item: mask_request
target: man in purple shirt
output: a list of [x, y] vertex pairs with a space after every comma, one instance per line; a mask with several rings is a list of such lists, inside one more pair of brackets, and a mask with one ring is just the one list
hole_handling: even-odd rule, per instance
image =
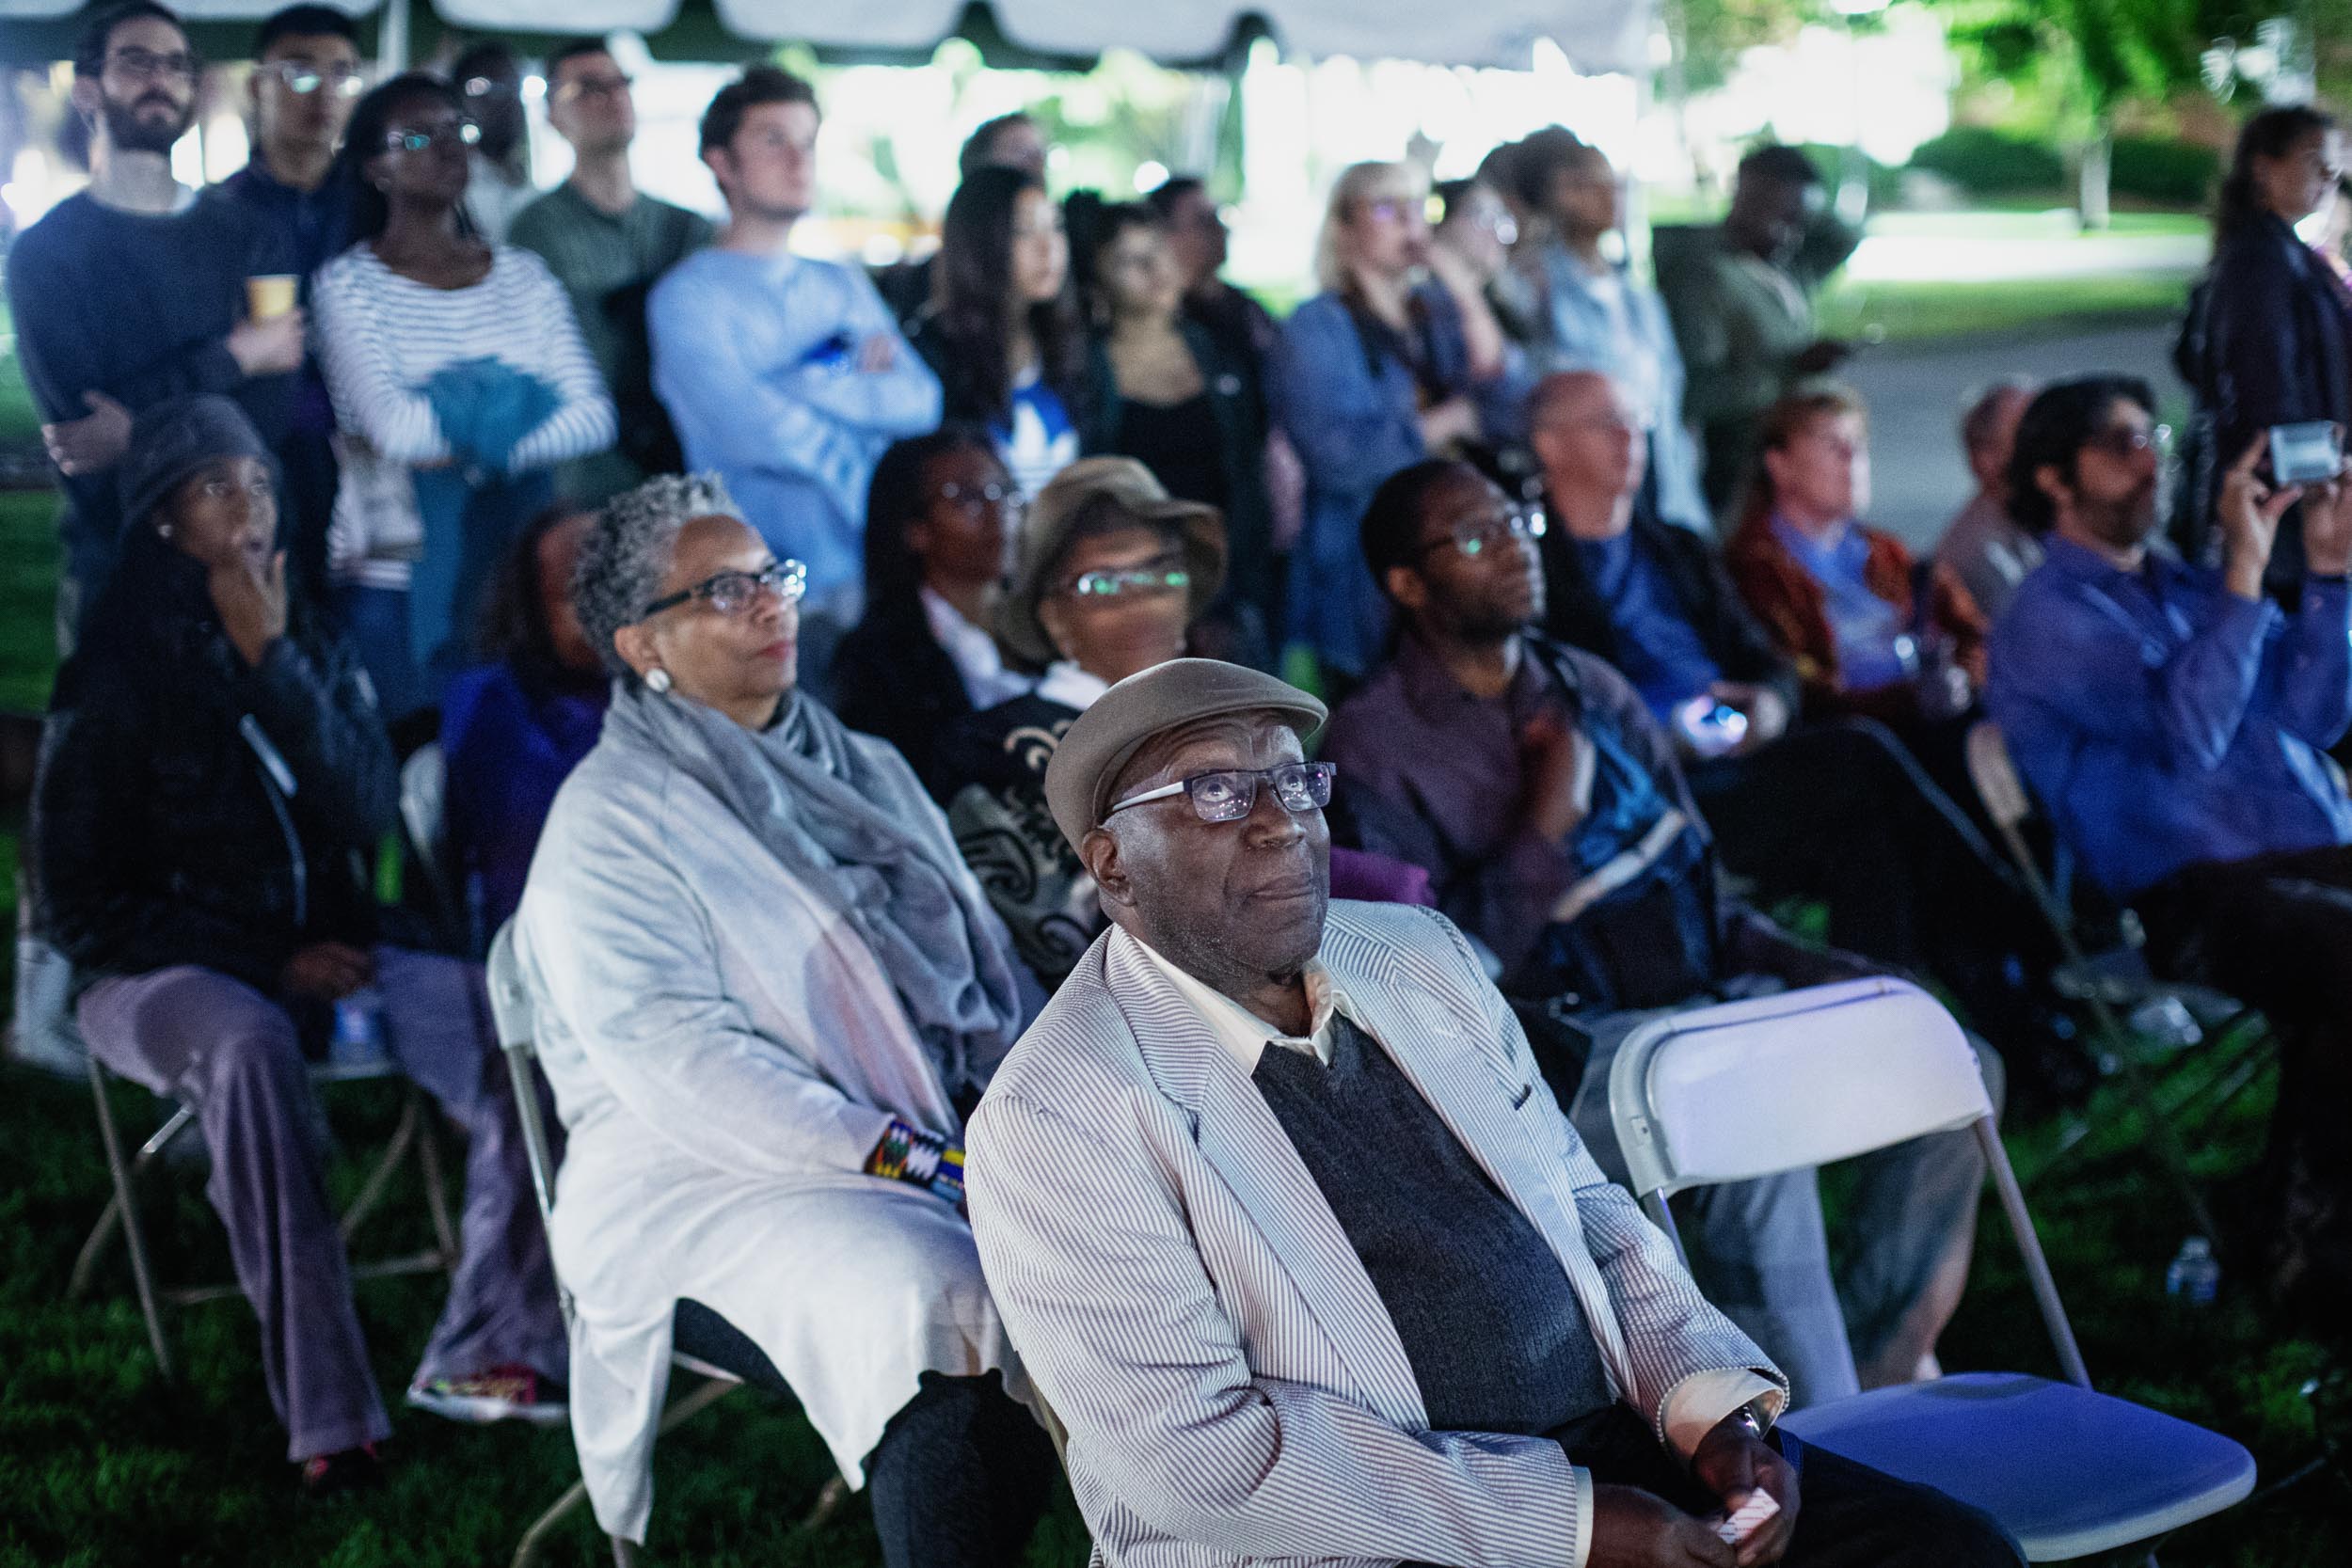
[[[2150, 388], [2134, 378], [2094, 377], [2053, 386], [2026, 411], [2012, 461], [2012, 502], [2020, 522], [2046, 538], [2045, 562], [2025, 580], [1992, 640], [1987, 709], [2002, 726], [2020, 768], [2094, 881], [2139, 910], [2160, 967], [2219, 985], [2268, 1012], [2285, 1048], [2269, 1172], [2284, 1223], [2265, 1226], [2269, 1282], [2285, 1305], [2342, 1303], [2352, 1289], [2352, 1149], [2339, 1125], [2352, 1096], [2352, 805], [2325, 752], [2352, 727], [2352, 486], [2275, 487], [2266, 479], [2265, 437], [2236, 458], [2216, 502], [2225, 558], [2218, 571], [2152, 554], [2158, 466]], [[2301, 498], [2308, 575], [2293, 613], [2265, 599], [2262, 586], [2280, 516]]]
[[[1377, 490], [1361, 527], [1365, 554], [1401, 628], [1394, 657], [1331, 717], [1322, 755], [1339, 766], [1350, 818], [1338, 831], [1428, 872], [1440, 909], [1496, 957], [1502, 992], [1571, 1059], [1578, 1036], [1590, 1037], [1588, 1059], [1546, 1062], [1546, 1071], [1604, 1170], [1624, 1179], [1607, 1110], [1607, 1053], [1647, 1011], [1705, 1004], [1726, 991], [1827, 983], [1874, 972], [1851, 954], [1810, 950], [1719, 890], [1712, 842], [1664, 733], [1630, 685], [1598, 659], [1525, 629], [1544, 615], [1544, 581], [1526, 515], [1468, 464], [1434, 458], [1401, 470]], [[1790, 1375], [1799, 1404], [1915, 1377], [1964, 1287], [1982, 1160], [1964, 1132], [1915, 1140], [1866, 1157], [1844, 1228], [1851, 1244], [1834, 1288], [1821, 1213], [1809, 1172], [1709, 1190], [1685, 1214], [1693, 1271], [1708, 1296]]]

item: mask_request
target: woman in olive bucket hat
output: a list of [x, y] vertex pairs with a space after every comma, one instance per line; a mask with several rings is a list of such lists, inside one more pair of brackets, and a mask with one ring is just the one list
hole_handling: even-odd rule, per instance
[[[937, 754], [950, 824], [963, 855], [1012, 934], [1021, 956], [1049, 989], [1064, 977], [1104, 926], [1093, 886], [1050, 814], [1043, 789], [1044, 771], [1068, 726], [1117, 681], [1183, 656], [1222, 586], [1226, 556], [1223, 520], [1214, 507], [1172, 499], [1147, 467], [1130, 457], [1087, 458], [1068, 467], [1041, 491], [1023, 531], [1014, 578], [999, 604], [997, 636], [1009, 657], [1045, 671], [1034, 691], [958, 721], [941, 738]], [[1333, 894], [1340, 896], [1428, 903], [1426, 876], [1380, 857], [1333, 851]]]

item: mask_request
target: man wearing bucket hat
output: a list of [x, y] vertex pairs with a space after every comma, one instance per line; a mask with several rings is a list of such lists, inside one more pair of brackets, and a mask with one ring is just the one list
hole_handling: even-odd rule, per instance
[[479, 967], [384, 943], [362, 867], [395, 817], [398, 776], [370, 688], [348, 646], [315, 631], [298, 597], [288, 600], [274, 467], [262, 439], [229, 399], [203, 395], [142, 412], [119, 467], [127, 530], [117, 572], [91, 608], [81, 646], [59, 675], [37, 791], [35, 855], [49, 929], [74, 965], [80, 1027], [91, 1053], [115, 1072], [193, 1107], [214, 1166], [207, 1192], [226, 1228], [237, 1278], [257, 1315], [263, 1377], [308, 1490], [335, 1490], [373, 1479], [388, 1424], [353, 1301], [343, 1242], [325, 1187], [320, 1117], [306, 1063], [327, 1044], [362, 1031], [467, 1133], [467, 1196], [452, 1286], [408, 1402], [458, 1419], [564, 1420], [564, 1335], [511, 1096], [497, 1058]]
[[[1179, 656], [1218, 595], [1224, 573], [1225, 539], [1219, 513], [1205, 505], [1171, 499], [1148, 468], [1130, 457], [1084, 458], [1045, 485], [1025, 527], [1014, 578], [998, 608], [998, 640], [1019, 660], [1045, 668], [1036, 689], [957, 723], [944, 734], [935, 756], [958, 845], [1009, 927], [1024, 958], [1045, 985], [1057, 984], [1102, 927], [1103, 919], [1090, 880], [1073, 847], [1055, 825], [1043, 782], [1059, 737], [1114, 682]], [[1425, 875], [1384, 857], [1342, 849], [1334, 857], [1334, 877], [1348, 896], [1427, 903]]]
[[[1028, 1370], [1067, 1432], [1066, 1465], [1103, 1560], [1237, 1564], [1263, 1558], [1518, 1564], [2009, 1564], [2020, 1560], [1991, 1521], [1947, 1499], [1807, 1449], [1793, 1462], [1763, 1433], [1786, 1401], [1786, 1383], [1744, 1336], [1707, 1304], [1628, 1195], [1604, 1180], [1538, 1073], [1524, 1036], [1461, 935], [1433, 911], [1329, 900], [1325, 821], [1333, 774], [1303, 757], [1324, 705], [1275, 678], [1217, 661], [1177, 659], [1119, 682], [1069, 727], [1044, 779], [1052, 816], [1092, 876], [1111, 922], [1001, 1069], [967, 1130], [967, 1196], [990, 1289]], [[1758, 1493], [1779, 1507], [1735, 1552], [1697, 1517]]]

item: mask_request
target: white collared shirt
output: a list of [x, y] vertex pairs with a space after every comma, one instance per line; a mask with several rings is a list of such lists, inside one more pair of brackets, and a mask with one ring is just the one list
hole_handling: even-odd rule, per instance
[[984, 711], [1031, 689], [1031, 681], [1017, 672], [1007, 671], [995, 639], [984, 628], [967, 620], [952, 603], [925, 584], [918, 592], [929, 630], [956, 668], [975, 711]]
[[1286, 1036], [1232, 999], [1177, 966], [1122, 927], [1115, 927], [1111, 942], [1130, 943], [1191, 1005], [1247, 1077], [1254, 1073], [1266, 1044], [1313, 1054], [1327, 1067], [1334, 1050], [1333, 1017], [1344, 1008], [1361, 1028], [1361, 1022], [1345, 1004], [1321, 960], [1310, 959], [1302, 974], [1311, 1011], [1310, 1030], [1306, 1036]]
[[1083, 712], [1109, 689], [1108, 684], [1071, 660], [1060, 660], [1050, 664], [1035, 688], [1035, 694], [1041, 698]]

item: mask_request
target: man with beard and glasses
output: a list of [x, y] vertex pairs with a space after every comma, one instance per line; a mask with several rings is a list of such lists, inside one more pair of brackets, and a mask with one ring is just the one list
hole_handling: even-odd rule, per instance
[[169, 151], [194, 122], [201, 64], [176, 15], [162, 6], [138, 0], [95, 19], [77, 46], [72, 105], [90, 124], [90, 182], [84, 192], [58, 204], [19, 240], [8, 261], [8, 285], [21, 362], [67, 495], [59, 526], [68, 557], [57, 600], [59, 643], [70, 646], [82, 602], [96, 591], [113, 564], [122, 523], [114, 470], [127, 449], [133, 415], [171, 397], [218, 391], [236, 400], [274, 449], [285, 427], [293, 379], [304, 354], [304, 320], [298, 309], [251, 320], [246, 279], [294, 270], [241, 208], [177, 183]]
[[[2140, 913], [2159, 969], [2218, 985], [2267, 1012], [2284, 1050], [2261, 1215], [2248, 1228], [2249, 1252], [2280, 1305], [2340, 1327], [2352, 1278], [2352, 1152], [2340, 1125], [2352, 1093], [2352, 801], [2324, 752], [2352, 728], [2352, 486], [2273, 487], [2265, 469], [2266, 436], [2235, 455], [2215, 503], [2224, 559], [2217, 571], [2151, 552], [2160, 463], [2149, 385], [2107, 375], [2062, 383], [2039, 395], [2021, 419], [2010, 472], [2010, 506], [2020, 524], [2045, 540], [2046, 560], [2023, 584], [1992, 638], [1986, 708], [2001, 725], [2019, 767], [2090, 879]], [[2263, 586], [2280, 516], [2300, 499], [2306, 573], [2291, 612], [2266, 597]]]

